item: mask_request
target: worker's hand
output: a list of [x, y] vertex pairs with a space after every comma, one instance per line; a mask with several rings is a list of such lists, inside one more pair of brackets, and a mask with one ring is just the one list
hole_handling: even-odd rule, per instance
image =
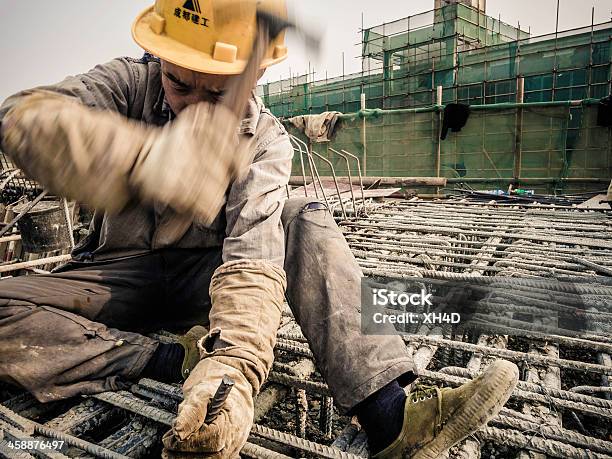
[[[215, 458], [237, 458], [248, 437], [253, 422], [254, 410], [252, 388], [245, 377], [240, 371], [213, 358], [204, 358], [195, 367], [183, 386], [184, 400], [180, 405], [173, 428], [164, 435], [163, 440], [164, 449], [163, 457], [175, 459], [186, 457], [193, 457], [193, 453]], [[234, 384], [220, 413], [211, 424], [204, 424], [208, 406], [225, 374], [234, 380]]]
[[224, 203], [229, 184], [246, 173], [251, 162], [250, 138], [238, 135], [239, 120], [227, 107], [203, 102], [186, 107], [174, 122], [166, 125], [160, 132], [156, 132], [150, 144], [145, 146], [134, 165], [129, 178], [130, 185], [136, 188], [144, 199], [155, 202], [166, 203], [180, 214], [191, 215], [206, 224], [210, 224], [219, 213]]

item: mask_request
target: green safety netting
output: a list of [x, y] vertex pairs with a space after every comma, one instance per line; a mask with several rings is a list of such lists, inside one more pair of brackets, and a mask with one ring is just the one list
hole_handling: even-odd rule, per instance
[[[308, 75], [263, 85], [257, 90], [276, 116], [285, 117], [334, 111], [354, 114], [345, 116], [332, 148], [348, 150], [361, 158], [368, 176], [439, 176], [449, 178], [451, 182], [464, 181], [478, 188], [506, 188], [510, 181], [517, 179], [526, 187], [542, 192], [575, 192], [606, 188], [604, 181], [612, 175], [610, 129], [596, 126], [596, 100], [610, 94], [612, 75], [612, 22], [536, 37], [464, 4], [455, 4], [361, 31], [363, 72], [318, 81]], [[457, 102], [472, 105], [472, 115], [462, 132], [451, 134], [447, 140], [438, 143], [440, 112], [437, 87], [442, 87], [442, 104]], [[331, 160], [338, 173], [346, 173], [346, 163], [323, 144], [316, 144], [314, 150]], [[322, 161], [316, 160], [324, 175], [330, 175], [329, 167]], [[518, 88], [524, 86], [522, 104], [516, 104]], [[299, 161], [296, 157], [293, 174], [300, 175]], [[361, 110], [362, 93], [368, 110]], [[562, 101], [585, 101], [570, 104]]]
[[[507, 189], [508, 184], [516, 180], [522, 187], [545, 193], [561, 192], [567, 193], [605, 189], [612, 174], [612, 135], [610, 129], [596, 126], [597, 102], [591, 100], [578, 104], [560, 103], [506, 104], [473, 106], [466, 126], [459, 133], [450, 132], [445, 140], [438, 140], [442, 108], [434, 106], [420, 109], [372, 110], [341, 116], [341, 122], [333, 142], [312, 144], [312, 150], [330, 160], [336, 174], [347, 176], [346, 161], [331, 150], [345, 150], [357, 156], [361, 162], [362, 171], [368, 176], [445, 177], [452, 183], [465, 182], [478, 189]], [[315, 157], [314, 162], [321, 176], [329, 176], [332, 172], [327, 163]], [[302, 175], [299, 153], [294, 156], [293, 175]], [[290, 133], [307, 142], [303, 134], [286, 122]], [[352, 177], [357, 177], [356, 162], [351, 162]]]

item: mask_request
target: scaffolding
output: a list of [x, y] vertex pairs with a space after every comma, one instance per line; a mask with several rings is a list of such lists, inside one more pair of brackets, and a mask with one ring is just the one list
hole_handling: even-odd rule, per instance
[[517, 79], [524, 78], [524, 102], [564, 101], [606, 97], [611, 91], [612, 21], [564, 31], [533, 37], [527, 32], [491, 17], [474, 7], [457, 3], [381, 25], [361, 30], [361, 48], [362, 72], [331, 78], [319, 79], [312, 73], [259, 86], [258, 91], [275, 116], [284, 117], [333, 111], [348, 113], [360, 110], [361, 94], [365, 94], [367, 109], [417, 108], [436, 104], [437, 87], [442, 86], [442, 103], [459, 102], [477, 105], [517, 101]]
[[[597, 102], [611, 93], [612, 71], [612, 21], [580, 28], [534, 37], [525, 31], [484, 14], [483, 10], [461, 3], [452, 3], [430, 11], [385, 24], [361, 30], [362, 72], [317, 81], [312, 73], [257, 87], [259, 93], [273, 113], [281, 118], [332, 111], [343, 113], [336, 138], [331, 144], [317, 144], [314, 149], [332, 163], [338, 173], [347, 173], [345, 162], [331, 151], [347, 150], [359, 156], [367, 176], [446, 177], [451, 182], [465, 182], [476, 188], [507, 188], [509, 183], [548, 193], [564, 193], [603, 190], [612, 175], [612, 142], [609, 129], [597, 125]], [[444, 107], [448, 102], [471, 105], [471, 115], [465, 129], [441, 142], [440, 131]], [[324, 171], [330, 170], [326, 162], [318, 160], [316, 165]], [[300, 161], [296, 158], [293, 174], [299, 175]], [[292, 134], [301, 135], [286, 122]]]

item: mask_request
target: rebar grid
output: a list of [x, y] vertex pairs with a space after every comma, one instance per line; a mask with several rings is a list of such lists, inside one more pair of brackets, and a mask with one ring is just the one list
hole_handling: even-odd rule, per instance
[[[500, 308], [497, 335], [473, 337], [440, 335], [434, 336], [407, 335], [403, 338], [415, 362], [420, 380], [455, 387], [478, 375], [490, 361], [500, 357], [516, 362], [523, 375], [507, 406], [487, 426], [449, 452], [448, 458], [486, 458], [487, 446], [506, 447], [518, 453], [509, 457], [612, 458], [612, 442], [588, 430], [581, 421], [590, 416], [608, 424], [612, 417], [612, 404], [610, 388], [612, 340], [596, 326], [592, 333], [573, 336], [556, 334], [558, 323], [535, 323], [529, 328], [511, 314], [546, 308], [557, 314], [568, 313], [579, 298], [588, 298], [595, 307], [584, 311], [584, 318], [604, 328], [612, 311], [612, 280], [605, 277], [612, 264], [612, 219], [608, 214], [570, 209], [489, 205], [471, 201], [394, 201], [368, 207], [368, 216], [344, 218], [340, 225], [353, 252], [365, 275], [387, 275], [401, 279], [412, 275], [433, 282], [450, 280], [469, 281], [474, 289], [505, 285], [511, 289], [491, 305]], [[367, 437], [357, 424], [340, 417], [333, 409], [333, 401], [328, 386], [310, 372], [301, 373], [288, 363], [311, 361], [314, 355], [289, 313], [284, 315], [275, 351], [278, 356], [263, 392], [275, 385], [289, 390], [272, 392], [272, 410], [285, 399], [295, 408], [296, 429], [287, 433], [272, 429], [259, 419], [242, 453], [246, 457], [286, 459], [306, 455], [333, 458], [355, 458], [368, 455]], [[84, 450], [98, 458], [109, 451], [130, 457], [147, 457], [158, 447], [162, 433], [171, 425], [182, 396], [180, 387], [142, 378], [127, 391], [109, 392], [68, 403], [65, 410], [33, 432], [5, 420], [0, 429], [13, 438], [71, 438], [73, 447], [58, 454], [70, 457], [82, 455]], [[38, 416], [37, 402], [30, 397], [18, 396], [5, 403], [18, 416]], [[115, 425], [97, 445], [79, 443], [78, 439], [110, 425]], [[524, 307], [513, 309], [502, 301], [522, 298]], [[311, 400], [317, 399], [320, 407], [317, 418], [311, 420]], [[312, 425], [320, 430], [319, 442], [307, 440]], [[517, 326], [524, 328], [521, 340], [507, 339]], [[177, 336], [161, 331], [155, 338], [171, 342]], [[0, 444], [0, 457], [7, 457], [6, 437]], [[338, 436], [337, 424], [341, 419], [348, 424]], [[555, 291], [557, 302], [550, 301], [549, 291]]]
[[[400, 279], [410, 277], [462, 281], [485, 288], [503, 283], [512, 289], [496, 301], [487, 304], [497, 308], [494, 331], [500, 335], [478, 337], [475, 343], [465, 342], [465, 337], [437, 336], [410, 336], [404, 337], [419, 369], [419, 376], [438, 384], [456, 385], [466, 381], [453, 379], [458, 376], [470, 377], [484, 368], [491, 359], [504, 358], [514, 361], [522, 370], [522, 380], [510, 400], [520, 401], [522, 414], [513, 410], [509, 418], [507, 409], [491, 423], [507, 430], [488, 427], [452, 450], [449, 457], [479, 458], [485, 442], [512, 445], [519, 450], [517, 457], [605, 457], [611, 453], [612, 444], [588, 435], [576, 413], [587, 414], [609, 420], [612, 416], [607, 389], [610, 384], [609, 312], [612, 299], [609, 278], [612, 255], [610, 240], [612, 219], [608, 213], [565, 208], [537, 206], [532, 207], [508, 206], [464, 200], [429, 202], [415, 199], [410, 201], [394, 201], [370, 208], [367, 219], [353, 218], [340, 223], [351, 248], [365, 275], [391, 276]], [[576, 305], [580, 297], [594, 307], [585, 312], [590, 324], [603, 321], [594, 334], [577, 333], [560, 336], [557, 315]], [[576, 400], [577, 391], [563, 389], [563, 381], [573, 372], [601, 372], [601, 387], [592, 387], [587, 394], [608, 396]], [[458, 351], [470, 356], [465, 368], [447, 367], [437, 371], [425, 370], [435, 358], [441, 364]], [[536, 313], [540, 308], [551, 316], [528, 323], [513, 319], [516, 313]], [[513, 349], [507, 337], [521, 330], [525, 349]], [[527, 428], [536, 429], [539, 440], [527, 439], [519, 432]], [[562, 359], [561, 350], [582, 352], [582, 358]], [[566, 428], [561, 413], [569, 414], [579, 427]], [[512, 299], [526, 300], [521, 307], [512, 304]], [[554, 303], [550, 299], [550, 289], [559, 294]], [[596, 363], [590, 359], [590, 352], [597, 355]], [[569, 282], [555, 282], [561, 278]]]
[[418, 272], [426, 269], [444, 272], [472, 274], [475, 270], [481, 274], [532, 277], [559, 275], [596, 276], [598, 267], [605, 269], [612, 267], [612, 217], [606, 213], [571, 210], [542, 210], [516, 206], [512, 208], [447, 202], [403, 201], [392, 201], [370, 209], [368, 218], [350, 218], [340, 223], [347, 240], [362, 268]]

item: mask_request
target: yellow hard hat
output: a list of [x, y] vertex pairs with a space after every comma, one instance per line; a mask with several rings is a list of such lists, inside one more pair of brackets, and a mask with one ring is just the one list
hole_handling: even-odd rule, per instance
[[[132, 27], [133, 38], [144, 49], [154, 55], [173, 64], [199, 72], [213, 74], [238, 74], [242, 72], [250, 55], [256, 31], [256, 10], [260, 9], [279, 17], [287, 18], [285, 0], [156, 0], [155, 5], [148, 8], [138, 16]], [[284, 31], [271, 44], [262, 65], [263, 69], [287, 58], [287, 49], [284, 43]]]

